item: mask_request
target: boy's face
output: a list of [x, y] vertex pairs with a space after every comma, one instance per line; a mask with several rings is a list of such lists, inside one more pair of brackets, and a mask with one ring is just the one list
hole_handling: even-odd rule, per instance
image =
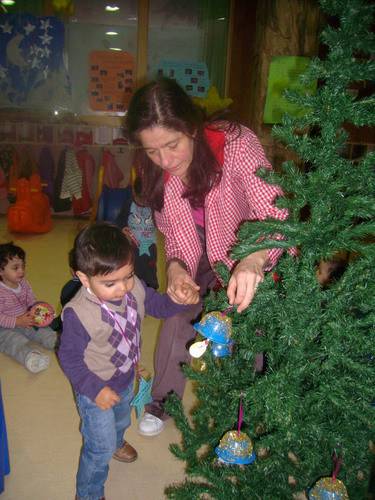
[[25, 262], [18, 257], [14, 257], [13, 259], [9, 260], [4, 269], [0, 269], [0, 275], [4, 284], [9, 287], [16, 289], [20, 281], [24, 278], [25, 274]]
[[91, 292], [99, 298], [105, 301], [117, 301], [122, 299], [126, 293], [131, 291], [134, 286], [134, 264], [126, 265], [108, 274], [99, 274], [95, 276], [88, 277], [80, 271], [76, 273], [85, 288], [89, 288]]

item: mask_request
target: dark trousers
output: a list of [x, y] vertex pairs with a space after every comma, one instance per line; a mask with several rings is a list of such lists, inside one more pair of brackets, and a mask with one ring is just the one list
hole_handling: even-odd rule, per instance
[[[162, 404], [165, 400], [170, 392], [174, 392], [182, 399], [186, 383], [186, 379], [181, 369], [181, 364], [189, 365], [191, 361], [191, 357], [188, 350], [187, 345], [196, 338], [197, 332], [192, 326], [199, 318], [202, 311], [202, 303], [194, 305], [170, 318], [165, 321], [160, 332], [157, 344], [154, 363], [155, 369], [155, 374], [151, 394], [153, 402], [146, 405], [145, 410], [163, 420], [170, 418], [162, 409]], [[201, 257], [196, 275], [195, 281], [200, 287], [200, 297], [206, 295], [208, 291], [212, 289], [217, 281], [217, 278], [212, 270], [205, 253]]]

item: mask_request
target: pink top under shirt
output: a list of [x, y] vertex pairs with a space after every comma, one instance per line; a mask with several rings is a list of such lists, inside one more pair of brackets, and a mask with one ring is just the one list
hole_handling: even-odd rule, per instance
[[198, 225], [202, 227], [204, 227], [204, 210], [203, 206], [201, 207], [196, 207], [192, 206], [191, 205], [194, 222]]
[[30, 306], [36, 303], [36, 299], [28, 282], [24, 278], [20, 283], [17, 289], [12, 289], [8, 287], [0, 280], [0, 327], [11, 328], [15, 328], [16, 320], [17, 317], [27, 312]]

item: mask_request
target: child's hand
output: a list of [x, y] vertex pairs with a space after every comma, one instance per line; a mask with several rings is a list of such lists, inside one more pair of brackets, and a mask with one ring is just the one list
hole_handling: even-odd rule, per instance
[[116, 392], [113, 391], [110, 387], [106, 386], [98, 393], [98, 394], [96, 398], [95, 397], [95, 402], [102, 411], [108, 410], [109, 409], [113, 407], [116, 403], [121, 401], [121, 399]]
[[22, 326], [27, 328], [31, 328], [33, 325], [34, 319], [32, 315], [28, 312], [18, 317], [17, 316], [15, 326]]
[[192, 285], [185, 283], [181, 286], [181, 291], [184, 293], [185, 299], [183, 303], [186, 305], [196, 304], [199, 302], [200, 298], [198, 290], [195, 289]]

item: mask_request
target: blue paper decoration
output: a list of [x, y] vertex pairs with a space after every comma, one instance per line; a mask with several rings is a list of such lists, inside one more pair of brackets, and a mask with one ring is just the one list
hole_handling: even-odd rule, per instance
[[310, 491], [309, 494], [309, 500], [350, 500], [344, 483], [336, 478], [334, 482], [332, 477], [326, 477], [321, 479], [320, 479]]
[[256, 458], [250, 438], [245, 433], [233, 430], [227, 432], [223, 437], [218, 445], [215, 449], [216, 454], [225, 462], [233, 464], [251, 464]]
[[71, 84], [64, 65], [63, 54], [65, 35], [65, 28], [63, 22], [55, 17], [39, 17], [28, 14], [8, 14], [0, 16], [0, 107], [27, 107], [31, 108], [55, 110], [59, 108], [67, 109], [71, 104]]
[[221, 344], [213, 342], [211, 345], [211, 349], [214, 356], [217, 357], [221, 357], [230, 355], [231, 351], [230, 350], [230, 344]]
[[137, 407], [137, 414], [139, 419], [142, 413], [144, 407], [147, 403], [152, 402], [151, 392], [153, 377], [147, 382], [141, 377], [141, 379], [139, 383], [139, 387], [137, 395], [134, 398], [131, 403], [131, 405]]
[[223, 316], [221, 312], [213, 311], [215, 312], [208, 313], [200, 322], [195, 324], [194, 327], [200, 334], [210, 340], [219, 344], [227, 345], [231, 343], [231, 321], [229, 317]]

